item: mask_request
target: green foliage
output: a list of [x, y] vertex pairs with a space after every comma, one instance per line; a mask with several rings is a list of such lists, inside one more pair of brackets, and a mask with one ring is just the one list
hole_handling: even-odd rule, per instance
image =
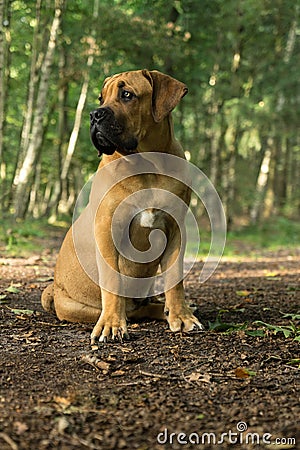
[[300, 223], [297, 221], [290, 220], [284, 217], [275, 217], [275, 218], [267, 220], [257, 226], [252, 225], [243, 227], [237, 230], [231, 231], [228, 232], [227, 241], [224, 254], [228, 256], [254, 254], [262, 250], [275, 250], [293, 248], [299, 246], [300, 227]]
[[269, 324], [261, 321], [256, 321], [252, 324], [263, 327], [264, 329], [269, 330], [275, 335], [278, 333], [282, 333], [283, 334], [285, 338], [294, 337], [294, 340], [300, 340], [300, 327], [295, 325], [294, 323], [290, 323], [290, 325], [281, 325], [283, 326]]
[[209, 322], [209, 330], [214, 331], [223, 332], [227, 332], [229, 333], [233, 331], [238, 331], [245, 330], [247, 327], [247, 323], [239, 324], [224, 322], [221, 317], [223, 313], [228, 312], [227, 310], [219, 310], [215, 321], [213, 322]]
[[274, 325], [260, 321], [255, 321], [251, 324], [246, 322], [241, 324], [231, 323], [225, 322], [222, 318], [222, 314], [229, 312], [226, 310], [219, 310], [215, 322], [209, 322], [209, 330], [219, 332], [223, 332], [230, 333], [236, 331], [244, 331], [248, 335], [254, 337], [263, 337], [269, 332], [273, 334], [273, 335], [282, 334], [284, 338], [292, 338], [296, 341], [300, 341], [300, 326], [294, 322], [292, 322], [288, 325]]
[[64, 222], [58, 222], [56, 226], [49, 226], [47, 219], [28, 219], [24, 221], [20, 220], [14, 221], [9, 218], [2, 222], [2, 226], [0, 229], [0, 252], [12, 256], [22, 257], [23, 256], [30, 256], [31, 254], [40, 252], [49, 245], [49, 235], [53, 234], [57, 230], [57, 226], [63, 229], [67, 224]]

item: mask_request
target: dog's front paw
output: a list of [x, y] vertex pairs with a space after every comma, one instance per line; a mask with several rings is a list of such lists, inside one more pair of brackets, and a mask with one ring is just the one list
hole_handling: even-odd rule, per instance
[[102, 312], [91, 334], [91, 345], [95, 345], [97, 338], [99, 338], [99, 342], [103, 342], [103, 343], [107, 342], [110, 337], [113, 341], [118, 338], [121, 342], [124, 339], [128, 339], [129, 337], [127, 329], [126, 318], [121, 318], [116, 315], [108, 316]]
[[200, 322], [193, 314], [189, 307], [186, 305], [181, 305], [180, 308], [170, 308], [166, 307], [164, 311], [171, 331], [176, 332], [181, 331], [188, 332], [193, 330], [193, 329], [198, 327], [200, 330], [204, 330], [203, 326]]

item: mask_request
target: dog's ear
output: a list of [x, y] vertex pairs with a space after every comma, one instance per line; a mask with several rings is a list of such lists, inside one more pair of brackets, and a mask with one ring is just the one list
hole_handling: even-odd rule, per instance
[[187, 94], [188, 90], [187, 86], [183, 83], [173, 78], [158, 71], [154, 70], [153, 71], [143, 70], [142, 72], [144, 76], [148, 79], [152, 87], [153, 92], [152, 97], [152, 112], [154, 120], [158, 123], [164, 119], [175, 107], [183, 97]]

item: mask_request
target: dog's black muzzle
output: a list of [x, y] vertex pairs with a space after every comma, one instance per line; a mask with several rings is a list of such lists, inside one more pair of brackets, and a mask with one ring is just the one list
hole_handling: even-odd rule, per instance
[[124, 132], [124, 127], [117, 121], [113, 112], [109, 107], [101, 107], [90, 113], [90, 133], [92, 142], [98, 151], [98, 156], [100, 156], [104, 153], [109, 155], [113, 154], [116, 150], [122, 154], [127, 155], [135, 152], [138, 145], [138, 141], [135, 136], [129, 136], [125, 137]]
[[113, 112], [110, 108], [106, 107], [101, 107], [90, 113], [90, 133], [92, 142], [98, 151], [99, 156], [104, 153], [110, 155], [114, 153], [117, 148], [119, 144], [121, 134], [123, 130], [116, 120]]

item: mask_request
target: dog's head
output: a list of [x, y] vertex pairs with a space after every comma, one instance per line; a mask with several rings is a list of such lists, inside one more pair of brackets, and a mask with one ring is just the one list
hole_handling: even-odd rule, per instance
[[90, 113], [90, 130], [92, 142], [98, 151], [99, 156], [104, 153], [110, 155], [117, 151], [124, 155], [136, 152], [139, 144], [145, 137], [150, 130], [165, 119], [188, 91], [186, 85], [169, 76], [156, 71], [140, 70], [138, 71], [126, 72], [107, 78], [104, 82], [100, 97], [100, 107], [94, 111]]

